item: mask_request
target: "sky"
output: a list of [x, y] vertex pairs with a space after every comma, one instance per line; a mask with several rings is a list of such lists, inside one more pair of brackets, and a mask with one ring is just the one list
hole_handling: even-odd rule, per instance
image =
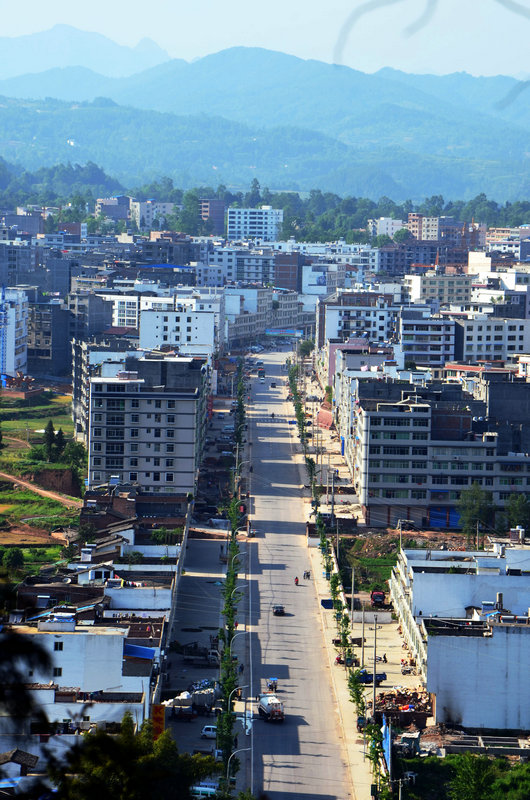
[[[373, 72], [385, 66], [410, 72], [443, 74], [464, 70], [474, 75], [513, 75], [520, 78], [530, 76], [530, 0], [350, 0], [268, 0], [258, 3], [247, 0], [159, 0], [151, 6], [142, 0], [92, 0], [87, 4], [69, 0], [28, 0], [24, 14], [19, 14], [11, 2], [0, 0], [2, 15], [2, 36], [17, 36], [45, 30], [58, 23], [68, 24], [84, 30], [96, 31], [121, 44], [133, 46], [144, 37], [151, 38], [173, 57], [190, 60], [233, 46], [257, 46], [327, 62], [338, 62], [365, 72]], [[422, 22], [427, 8], [433, 13]]]

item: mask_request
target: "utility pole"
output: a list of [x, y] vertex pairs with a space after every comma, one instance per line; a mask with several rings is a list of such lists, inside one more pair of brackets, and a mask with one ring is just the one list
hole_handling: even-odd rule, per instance
[[361, 667], [364, 667], [364, 655], [365, 635], [364, 637], [365, 631], [365, 613], [364, 606], [363, 604], [362, 611], [362, 633], [361, 640], [362, 638], [361, 647], [362, 648], [361, 655]]
[[355, 584], [355, 573], [354, 566], [352, 566], [351, 591], [351, 624], [353, 625], [354, 602]]
[[[330, 521], [333, 526], [334, 518], [334, 486], [335, 472], [333, 469], [332, 476], [332, 480], [331, 493], [332, 491], [331, 500], [331, 514]], [[337, 524], [337, 533], [338, 531], [338, 522]]]
[[479, 524], [479, 521], [477, 517], [476, 524], [476, 549], [479, 550], [480, 544]]
[[373, 668], [373, 697], [372, 712], [372, 716], [375, 722], [376, 698], [376, 675], [377, 653], [377, 613], [374, 617], [374, 645]]

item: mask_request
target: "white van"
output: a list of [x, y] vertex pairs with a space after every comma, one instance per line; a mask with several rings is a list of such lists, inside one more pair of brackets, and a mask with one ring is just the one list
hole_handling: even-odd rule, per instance
[[215, 739], [217, 736], [217, 726], [213, 725], [205, 725], [202, 729], [201, 734], [201, 738], [208, 738]]

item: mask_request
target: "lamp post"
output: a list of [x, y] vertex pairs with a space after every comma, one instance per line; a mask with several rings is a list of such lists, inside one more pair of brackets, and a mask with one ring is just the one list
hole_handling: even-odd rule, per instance
[[241, 748], [237, 750], [234, 751], [230, 756], [228, 760], [227, 767], [226, 776], [226, 780], [228, 783], [229, 777], [230, 763], [232, 758], [239, 752], [249, 751], [252, 749], [249, 747], [245, 748]]
[[243, 587], [239, 586], [234, 587], [230, 594], [230, 601], [237, 590], [242, 590], [242, 591], [247, 588], [248, 588], [248, 584], [244, 586]]
[[244, 635], [248, 633], [248, 631], [243, 631], [236, 633], [233, 637], [230, 644], [230, 651], [229, 649], [230, 654], [230, 658], [232, 658], [232, 647], [235, 640], [238, 636], [240, 636]]
[[234, 693], [240, 689], [248, 688], [248, 685], [246, 685], [239, 687], [239, 686], [234, 688], [230, 693], [228, 702], [227, 706], [229, 710], [232, 696]]

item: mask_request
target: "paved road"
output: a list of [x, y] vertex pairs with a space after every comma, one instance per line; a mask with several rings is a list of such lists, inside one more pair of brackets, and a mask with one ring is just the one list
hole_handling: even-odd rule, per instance
[[[264, 385], [253, 379], [249, 432], [253, 464], [252, 489], [253, 500], [252, 519], [260, 534], [252, 541], [251, 558], [250, 618], [252, 631], [250, 642], [251, 677], [253, 694], [264, 688], [266, 678], [274, 676], [279, 678], [279, 693], [285, 704], [286, 719], [282, 726], [255, 719], [253, 728], [252, 787], [256, 794], [263, 790], [273, 800], [294, 796], [298, 798], [352, 798], [351, 786], [345, 764], [346, 757], [337, 707], [333, 696], [321, 630], [321, 620], [313, 583], [302, 579], [303, 572], [311, 567], [306, 547], [304, 511], [301, 495], [302, 485], [306, 480], [294, 426], [288, 426], [287, 421], [292, 415], [292, 406], [284, 402], [286, 375], [279, 370], [286, 354], [259, 355], [265, 363], [267, 376]], [[271, 608], [275, 602], [286, 606], [286, 617], [274, 617]], [[270, 389], [271, 375], [277, 384], [277, 389]], [[300, 578], [299, 587], [294, 586], [295, 575]]]

